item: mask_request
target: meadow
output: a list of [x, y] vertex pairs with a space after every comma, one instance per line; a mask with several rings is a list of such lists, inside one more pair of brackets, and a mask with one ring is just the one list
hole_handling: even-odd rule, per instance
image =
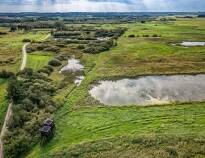
[[[193, 146], [198, 146], [205, 141], [202, 138], [204, 134], [205, 112], [205, 103], [189, 103], [142, 107], [131, 105], [127, 105], [120, 107], [104, 106], [89, 96], [88, 91], [93, 83], [103, 79], [113, 80], [118, 78], [135, 77], [140, 75], [167, 74], [190, 74], [205, 73], [205, 47], [185, 47], [178, 44], [184, 41], [204, 41], [205, 29], [205, 20], [196, 18], [191, 19], [177, 18], [176, 21], [162, 21], [156, 20], [144, 23], [138, 23], [115, 25], [106, 24], [101, 26], [103, 28], [111, 28], [120, 26], [129, 28], [126, 32], [117, 42], [117, 46], [108, 51], [92, 55], [83, 54], [81, 60], [85, 67], [85, 78], [80, 86], [73, 89], [66, 97], [66, 101], [54, 116], [56, 124], [56, 133], [54, 138], [46, 145], [42, 147], [38, 144], [28, 153], [27, 157], [49, 157], [54, 156], [69, 157], [104, 157], [98, 151], [103, 148], [103, 143], [114, 145], [108, 149], [101, 152], [108, 155], [113, 158], [119, 151], [116, 147], [123, 147], [122, 151], [128, 152], [130, 147], [132, 151], [138, 149], [138, 145], [133, 147], [130, 140], [133, 136], [143, 142], [150, 141], [146, 139], [148, 135], [160, 135], [156, 139], [160, 142], [176, 140], [172, 144], [166, 143], [154, 147], [148, 144], [142, 151], [151, 153], [157, 149], [167, 147], [176, 148], [176, 151], [170, 153], [166, 152], [164, 157], [173, 156], [177, 152], [185, 157], [188, 154], [197, 152]], [[189, 151], [184, 150], [179, 152], [180, 144], [191, 146]], [[191, 143], [188, 138], [194, 136], [195, 139], [202, 140]], [[198, 152], [202, 158], [205, 154], [203, 151], [204, 145]], [[126, 147], [118, 145], [123, 142], [126, 143]], [[127, 136], [126, 141], [122, 136]], [[166, 134], [166, 140], [162, 137]], [[129, 36], [134, 34], [134, 38]], [[174, 144], [178, 144], [177, 148]]]
[[0, 31], [2, 32], [6, 32], [8, 34], [2, 35], [0, 35], [0, 71], [3, 70], [5, 70], [15, 72], [19, 70], [20, 65], [21, 61], [22, 47], [24, 43], [23, 44], [23, 39], [37, 40], [37, 41], [42, 39], [42, 37], [46, 37], [48, 35], [48, 31], [36, 31], [30, 32], [22, 31], [10, 32], [9, 29], [10, 28], [0, 27]]
[[53, 54], [49, 52], [45, 52], [38, 51], [31, 53], [28, 54], [26, 67], [29, 68], [31, 68], [36, 71], [37, 70], [38, 70], [44, 66], [47, 65], [49, 61], [53, 58]]

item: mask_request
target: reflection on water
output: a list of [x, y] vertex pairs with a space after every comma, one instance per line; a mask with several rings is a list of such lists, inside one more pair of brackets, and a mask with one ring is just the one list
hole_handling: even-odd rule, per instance
[[205, 42], [185, 42], [185, 41], [180, 44], [183, 46], [205, 46]]
[[84, 76], [77, 76], [74, 82], [77, 86], [79, 86], [83, 80], [84, 78]]
[[102, 81], [97, 85], [92, 88], [89, 92], [91, 96], [102, 103], [106, 105], [132, 105], [130, 104], [143, 105], [164, 104], [179, 101], [179, 102], [200, 101], [205, 101], [205, 75], [175, 75], [173, 76], [150, 76], [142, 77], [135, 79], [124, 79], [116, 81]]
[[60, 73], [63, 72], [73, 72], [82, 71], [84, 67], [85, 66], [81, 65], [79, 60], [72, 58], [68, 60], [68, 64], [61, 69], [60, 72]]
[[81, 65], [79, 60], [72, 58], [68, 60], [68, 64], [61, 69], [60, 72], [61, 73], [67, 74], [68, 72], [68, 74], [71, 73], [76, 76], [75, 77], [74, 83], [78, 86], [80, 85], [84, 78], [84, 76], [82, 76], [84, 67], [85, 66]]

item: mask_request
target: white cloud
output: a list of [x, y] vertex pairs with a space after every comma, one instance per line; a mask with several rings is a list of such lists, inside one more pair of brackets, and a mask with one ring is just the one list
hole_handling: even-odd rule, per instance
[[106, 11], [113, 12], [117, 11], [119, 12], [136, 11], [134, 12], [151, 11], [201, 11], [205, 10], [205, 1], [203, 0], [1, 0], [0, 3], [0, 12], [15, 12], [24, 11], [53, 12], [79, 12], [77, 11], [86, 12], [108, 12]]

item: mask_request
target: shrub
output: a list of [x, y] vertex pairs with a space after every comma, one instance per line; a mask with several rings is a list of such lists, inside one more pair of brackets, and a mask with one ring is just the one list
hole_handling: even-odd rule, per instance
[[85, 46], [83, 45], [78, 45], [77, 48], [80, 49], [85, 49]]
[[62, 65], [61, 62], [57, 59], [54, 59], [50, 60], [48, 64], [52, 66], [58, 66]]
[[31, 42], [31, 40], [29, 39], [23, 39], [22, 42]]
[[0, 73], [0, 78], [9, 78], [15, 75], [14, 74], [13, 72], [9, 72], [5, 70], [2, 70]]
[[160, 37], [156, 34], [153, 34], [152, 37]]
[[8, 33], [6, 32], [1, 32], [0, 30], [0, 35], [6, 35]]
[[38, 71], [39, 73], [43, 72], [41, 73], [45, 73], [49, 75], [54, 71], [52, 66], [48, 65], [46, 66], [45, 66], [39, 70]]
[[149, 35], [143, 35], [143, 37], [149, 37]]
[[50, 46], [46, 48], [44, 48], [44, 51], [48, 51], [57, 52], [60, 50], [59, 47], [55, 46]]
[[132, 38], [136, 36], [133, 34], [129, 35], [128, 37]]

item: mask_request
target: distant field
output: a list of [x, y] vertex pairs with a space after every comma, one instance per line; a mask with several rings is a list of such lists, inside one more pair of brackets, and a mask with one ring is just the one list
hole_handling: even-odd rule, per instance
[[8, 101], [6, 97], [6, 87], [7, 81], [5, 80], [0, 78], [0, 130], [3, 124], [3, 122], [6, 112], [6, 110], [8, 105]]
[[48, 31], [43, 31], [25, 32], [21, 31], [13, 32], [9, 32], [9, 28], [6, 28], [0, 27], [0, 31], [4, 32], [8, 32], [7, 33], [6, 35], [0, 35], [0, 70], [4, 69], [9, 70], [14, 72], [18, 70], [19, 68], [20, 63], [21, 59], [21, 53], [23, 44], [22, 40], [25, 39], [36, 40], [40, 39], [41, 41], [42, 37], [46, 37], [48, 35]]
[[[157, 74], [199, 73], [205, 73], [205, 47], [192, 47], [188, 48], [178, 45], [172, 45], [185, 41], [205, 41], [205, 21], [201, 19], [184, 19], [180, 18], [175, 21], [168, 22], [154, 21], [143, 24], [139, 23], [132, 24], [112, 25], [104, 25], [101, 27], [109, 28], [123, 26], [128, 28], [128, 31], [117, 41], [118, 45], [109, 51], [94, 55], [83, 55], [82, 59], [86, 68], [86, 77], [82, 84], [69, 94], [67, 101], [61, 109], [56, 114], [55, 119], [57, 128], [55, 137], [44, 147], [36, 146], [28, 155], [28, 157], [49, 157], [49, 154], [59, 153], [61, 154], [63, 150], [68, 153], [71, 146], [81, 143], [98, 140], [97, 146], [106, 138], [126, 135], [134, 135], [139, 136], [156, 134], [160, 135], [167, 134], [170, 140], [177, 135], [184, 138], [194, 135], [196, 139], [205, 134], [205, 103], [174, 104], [174, 105], [143, 107], [130, 106], [126, 107], [105, 107], [100, 104], [89, 96], [88, 92], [93, 82], [103, 79], [111, 79], [138, 76], [138, 75]], [[74, 156], [85, 151], [82, 147], [77, 151], [73, 151]], [[97, 150], [97, 147], [92, 147], [91, 151]], [[132, 34], [136, 36], [132, 38], [127, 36]], [[154, 37], [155, 34], [160, 37]], [[146, 149], [150, 149], [148, 145]], [[61, 156], [66, 157], [66, 154]], [[182, 141], [184, 144], [186, 141]]]
[[47, 52], [35, 51], [37, 52], [29, 53], [28, 55], [26, 67], [31, 68], [34, 70], [38, 70], [44, 66], [47, 65], [49, 60], [53, 57], [52, 53]]
[[[129, 29], [126, 33], [118, 42], [118, 46], [109, 51], [105, 53], [100, 54], [100, 59], [98, 63], [94, 69], [94, 75], [104, 78], [108, 77], [121, 76], [135, 76], [141, 74], [158, 74], [183, 73], [196, 73], [205, 72], [205, 52], [205, 47], [194, 47], [188, 48], [177, 45], [175, 46], [171, 44], [177, 44], [183, 41], [205, 41], [204, 36], [205, 38], [205, 21], [201, 19], [189, 20], [184, 20], [180, 19], [175, 22], [160, 22], [156, 21], [143, 24], [138, 23], [126, 25]], [[129, 38], [128, 36], [133, 34], [137, 37], [134, 38]], [[154, 34], [161, 36], [156, 38], [152, 37]], [[147, 35], [150, 37], [143, 37], [143, 35]]]

